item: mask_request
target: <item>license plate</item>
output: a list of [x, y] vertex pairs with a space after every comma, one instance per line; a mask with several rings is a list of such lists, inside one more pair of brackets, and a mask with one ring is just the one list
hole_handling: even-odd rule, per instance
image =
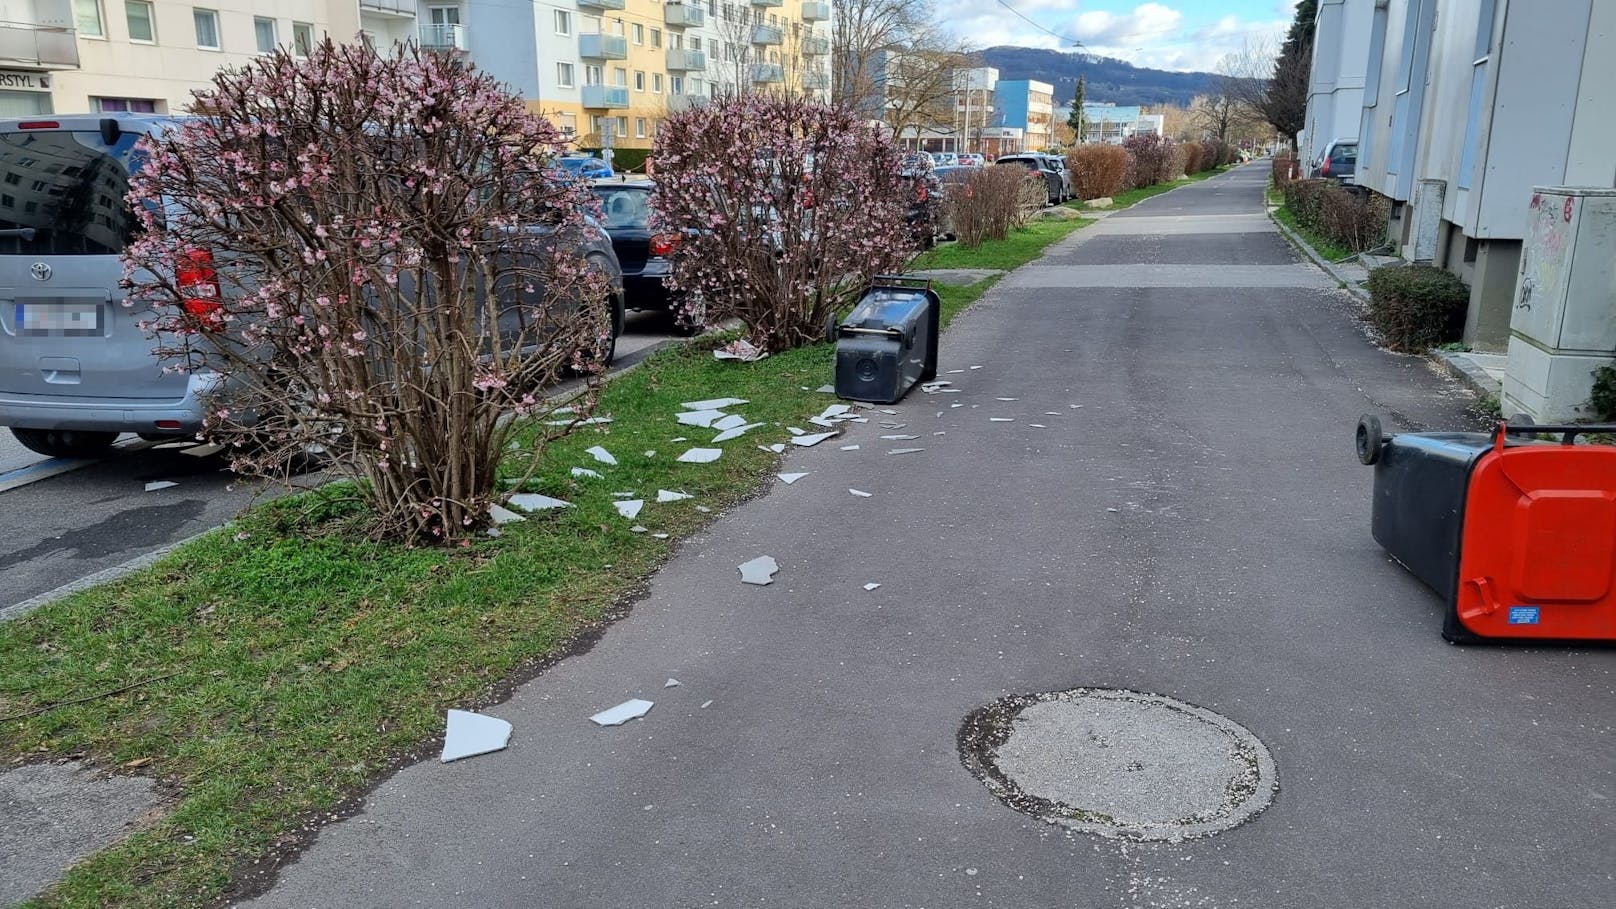
[[20, 303], [16, 305], [16, 326], [19, 334], [29, 335], [94, 336], [102, 334], [101, 319], [101, 308], [94, 304], [28, 304]]

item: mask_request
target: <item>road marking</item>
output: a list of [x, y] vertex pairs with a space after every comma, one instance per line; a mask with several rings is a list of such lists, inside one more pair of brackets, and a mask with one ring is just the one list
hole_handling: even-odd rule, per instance
[[0, 473], [0, 492], [5, 492], [84, 467], [95, 462], [95, 459], [82, 459], [50, 458], [28, 466]]

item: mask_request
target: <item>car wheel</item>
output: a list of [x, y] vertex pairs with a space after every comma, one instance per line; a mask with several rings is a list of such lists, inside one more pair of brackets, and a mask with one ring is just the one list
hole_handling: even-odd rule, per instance
[[34, 452], [52, 457], [71, 458], [98, 458], [108, 454], [118, 434], [113, 432], [92, 432], [69, 430], [49, 430], [12, 428], [11, 432], [20, 443]]

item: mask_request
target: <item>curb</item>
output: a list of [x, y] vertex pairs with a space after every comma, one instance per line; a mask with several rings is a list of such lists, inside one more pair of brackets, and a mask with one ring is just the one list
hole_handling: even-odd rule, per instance
[[1274, 217], [1277, 207], [1265, 202], [1265, 210], [1271, 222], [1296, 247], [1314, 263], [1336, 279], [1350, 293], [1367, 304], [1370, 298], [1368, 292], [1357, 284], [1356, 279], [1345, 274], [1332, 263], [1322, 257], [1304, 238]]
[[1477, 393], [1497, 398], [1501, 396], [1501, 383], [1495, 379], [1463, 352], [1443, 351], [1432, 351], [1429, 358], [1447, 373]]

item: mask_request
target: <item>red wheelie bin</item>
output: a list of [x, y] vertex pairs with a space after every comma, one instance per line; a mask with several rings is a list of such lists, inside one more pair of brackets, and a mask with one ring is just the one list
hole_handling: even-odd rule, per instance
[[1616, 445], [1578, 444], [1579, 436], [1616, 432], [1616, 426], [1532, 425], [1500, 422], [1492, 433], [1384, 433], [1379, 418], [1367, 415], [1358, 424], [1356, 442], [1360, 462], [1375, 467], [1372, 527], [1374, 538], [1388, 553], [1442, 597], [1446, 605], [1442, 636], [1453, 643], [1513, 640], [1616, 641]]

